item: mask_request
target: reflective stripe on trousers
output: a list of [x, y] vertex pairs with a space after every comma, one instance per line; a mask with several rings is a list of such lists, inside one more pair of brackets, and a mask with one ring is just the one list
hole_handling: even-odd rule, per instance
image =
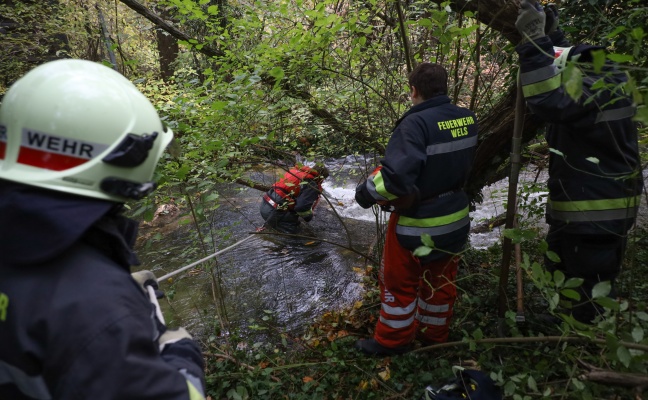
[[422, 266], [417, 258], [408, 250], [400, 246], [396, 237], [397, 214], [392, 214], [388, 227], [385, 243], [379, 282], [381, 294], [381, 304], [380, 317], [373, 337], [381, 344], [388, 347], [396, 347], [406, 345], [414, 339], [417, 331], [424, 340], [442, 342], [447, 340], [452, 311], [456, 296], [455, 282], [458, 258], [451, 256]]

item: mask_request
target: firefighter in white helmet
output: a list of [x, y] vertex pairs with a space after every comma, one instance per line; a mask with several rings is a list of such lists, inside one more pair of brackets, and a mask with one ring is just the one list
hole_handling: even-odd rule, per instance
[[[612, 288], [609, 296], [614, 297], [614, 282], [620, 270], [626, 244], [627, 232], [635, 222], [642, 186], [637, 127], [633, 119], [636, 109], [631, 98], [621, 89], [628, 77], [611, 63], [605, 63], [598, 71], [592, 63], [597, 51], [602, 52], [602, 47], [583, 44], [571, 46], [558, 26], [558, 12], [555, 6], [549, 5], [544, 9], [534, 0], [522, 0], [516, 26], [524, 40], [516, 48], [520, 58], [521, 84], [528, 106], [536, 116], [547, 122], [546, 139], [550, 147], [559, 151], [550, 153], [546, 219], [550, 227], [547, 237], [548, 249], [560, 257], [545, 260], [549, 271], [560, 271], [568, 278], [579, 278], [583, 280], [578, 300], [566, 299], [563, 311], [581, 322], [590, 323], [605, 310], [592, 300], [592, 288], [600, 282], [609, 281]], [[568, 63], [576, 63], [582, 74], [582, 91], [578, 98], [572, 98], [562, 81], [562, 73]]]
[[152, 178], [157, 163], [174, 134], [163, 125], [153, 106], [134, 85], [116, 71], [96, 63], [80, 60], [58, 60], [38, 66], [16, 82], [6, 93], [0, 108], [0, 273], [0, 399], [171, 399], [175, 400], [204, 399], [203, 359], [198, 345], [184, 329], [168, 329], [156, 315], [154, 305], [145, 294], [145, 285], [156, 285], [155, 277], [148, 270], [131, 275], [130, 267], [138, 263], [132, 249], [138, 224], [120, 214], [126, 200], [143, 198], [155, 188]]

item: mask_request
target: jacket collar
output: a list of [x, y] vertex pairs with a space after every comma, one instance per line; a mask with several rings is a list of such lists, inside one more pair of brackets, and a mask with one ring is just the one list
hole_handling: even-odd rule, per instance
[[0, 264], [31, 265], [46, 262], [61, 255], [75, 244], [89, 236], [93, 246], [103, 241], [106, 245], [98, 250], [104, 250], [110, 258], [123, 264], [125, 260], [134, 261], [131, 249], [134, 239], [137, 223], [119, 215], [121, 204], [109, 201], [89, 198], [24, 185], [0, 179], [0, 260]]
[[410, 115], [427, 109], [439, 106], [443, 104], [450, 103], [450, 98], [446, 95], [440, 95], [433, 97], [424, 101], [423, 102], [411, 107], [396, 123], [396, 127], [401, 123], [403, 119]]

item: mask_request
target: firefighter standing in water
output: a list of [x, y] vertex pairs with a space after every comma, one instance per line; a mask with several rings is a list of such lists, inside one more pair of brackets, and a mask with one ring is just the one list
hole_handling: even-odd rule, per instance
[[138, 263], [132, 248], [137, 234], [137, 223], [121, 215], [125, 201], [147, 196], [156, 186], [151, 180], [156, 165], [174, 134], [163, 125], [153, 106], [124, 76], [101, 64], [80, 60], [60, 60], [44, 64], [29, 72], [8, 90], [0, 108], [0, 285], [0, 399], [40, 399], [44, 400], [101, 399], [204, 400], [203, 358], [199, 346], [184, 329], [168, 329], [157, 316], [155, 305], [145, 293], [148, 285], [156, 286], [155, 276], [147, 270], [130, 275], [130, 266]]
[[300, 217], [307, 222], [311, 221], [313, 217], [313, 210], [318, 203], [322, 192], [322, 183], [329, 175], [328, 169], [321, 163], [311, 167], [304, 165], [292, 168], [277, 182], [271, 188], [263, 197], [260, 208], [260, 212], [267, 226], [284, 233], [295, 234], [300, 231]]
[[[467, 242], [470, 226], [468, 197], [462, 189], [470, 173], [477, 143], [477, 124], [475, 115], [469, 110], [452, 104], [447, 94], [447, 71], [438, 64], [422, 63], [409, 74], [409, 82], [413, 107], [398, 121], [390, 139], [380, 166], [356, 190], [356, 200], [361, 207], [368, 208], [377, 203], [394, 207], [389, 220], [379, 280], [381, 299], [380, 315], [373, 338], [356, 341], [356, 348], [367, 354], [378, 355], [391, 355], [406, 352], [416, 336], [425, 343], [442, 342], [447, 340], [456, 294], [455, 280], [459, 258], [456, 254], [462, 251]], [[434, 250], [422, 259], [411, 253], [422, 244], [421, 235], [430, 235], [434, 242]]]
[[[561, 270], [567, 278], [583, 278], [579, 299], [567, 305], [566, 312], [580, 322], [589, 323], [604, 310], [591, 300], [593, 287], [604, 280], [612, 283], [610, 296], [614, 296], [614, 281], [620, 270], [628, 231], [635, 221], [643, 185], [640, 167], [637, 126], [632, 120], [636, 110], [631, 98], [623, 89], [628, 77], [611, 63], [605, 63], [598, 72], [593, 65], [594, 53], [603, 51], [603, 47], [583, 44], [571, 46], [558, 26], [558, 12], [554, 5], [549, 5], [544, 9], [535, 1], [522, 0], [516, 25], [524, 40], [516, 48], [520, 58], [520, 79], [527, 104], [535, 115], [548, 123], [546, 138], [548, 145], [561, 153], [550, 153], [546, 220], [550, 227], [547, 237], [549, 250], [557, 254], [560, 260], [546, 259], [546, 266], [549, 271]], [[582, 93], [578, 99], [572, 98], [562, 83], [562, 74], [568, 61], [577, 62], [582, 74]]]

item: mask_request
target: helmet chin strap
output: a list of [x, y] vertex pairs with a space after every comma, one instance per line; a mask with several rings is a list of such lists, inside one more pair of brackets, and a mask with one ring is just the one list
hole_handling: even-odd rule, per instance
[[118, 196], [137, 200], [141, 199], [154, 191], [157, 186], [156, 182], [148, 182], [140, 183], [134, 182], [112, 177], [108, 177], [101, 180], [100, 189], [106, 193]]

